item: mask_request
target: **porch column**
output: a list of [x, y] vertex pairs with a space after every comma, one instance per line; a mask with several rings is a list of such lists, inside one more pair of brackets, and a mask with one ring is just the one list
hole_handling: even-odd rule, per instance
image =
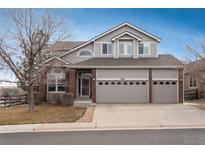
[[95, 103], [96, 103], [96, 69], [92, 69], [92, 102]]
[[40, 97], [41, 101], [46, 101], [47, 86], [47, 75], [46, 77], [42, 77], [40, 80], [39, 85], [39, 89]]
[[178, 99], [179, 103], [183, 103], [184, 99], [184, 94], [183, 79], [183, 69], [178, 69]]
[[148, 70], [148, 74], [149, 82], [148, 80], [149, 88], [149, 103], [152, 103], [152, 70], [150, 67]]
[[68, 87], [68, 91], [74, 95], [74, 99], [76, 96], [76, 70], [72, 69], [69, 69], [68, 73], [69, 72]]

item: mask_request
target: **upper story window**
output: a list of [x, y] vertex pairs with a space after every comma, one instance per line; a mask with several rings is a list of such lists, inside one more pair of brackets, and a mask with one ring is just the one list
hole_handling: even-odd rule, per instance
[[112, 45], [111, 43], [102, 43], [101, 49], [101, 53], [104, 55], [109, 55], [113, 54]]
[[79, 56], [82, 57], [91, 57], [92, 56], [92, 52], [91, 51], [87, 49], [82, 49], [84, 50], [79, 51]]
[[196, 88], [196, 78], [192, 75], [190, 75], [189, 83], [190, 81], [189, 86], [191, 88]]
[[150, 49], [151, 51], [150, 47], [151, 49], [150, 44], [149, 42], [142, 42], [144, 43], [139, 43], [139, 54], [144, 55], [149, 55], [150, 53]]
[[132, 55], [133, 51], [133, 41], [120, 41], [119, 44], [119, 51], [120, 55]]
[[50, 74], [48, 74], [47, 84], [47, 88], [48, 92], [64, 92], [65, 90], [65, 79], [66, 81], [65, 73], [60, 69], [55, 69], [53, 70], [52, 70]]

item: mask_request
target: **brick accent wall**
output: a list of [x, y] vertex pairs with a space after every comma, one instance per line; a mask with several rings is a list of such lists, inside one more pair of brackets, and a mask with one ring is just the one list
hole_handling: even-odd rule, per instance
[[148, 71], [149, 72], [148, 75], [149, 73], [148, 79], [149, 77], [149, 83], [148, 81], [149, 87], [149, 103], [152, 103], [152, 70], [150, 67]]
[[179, 84], [178, 85], [179, 87], [178, 88], [179, 90], [178, 91], [179, 103], [183, 103], [184, 99], [184, 86], [183, 79], [184, 81], [183, 76], [183, 69], [179, 69], [178, 72], [178, 78]]
[[67, 72], [69, 72], [68, 85], [68, 91], [73, 94], [74, 94], [74, 99], [76, 96], [76, 70], [72, 69], [68, 69], [70, 70]]
[[95, 103], [96, 103], [96, 69], [92, 69], [92, 102]]
[[45, 78], [40, 79], [39, 89], [40, 97], [42, 101], [46, 101], [47, 85], [46, 82], [47, 84], [47, 77], [43, 77]]

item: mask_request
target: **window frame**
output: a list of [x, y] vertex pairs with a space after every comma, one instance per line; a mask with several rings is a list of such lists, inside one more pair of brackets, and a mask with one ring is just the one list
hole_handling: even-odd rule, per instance
[[[47, 77], [47, 93], [65, 93], [66, 91], [66, 74], [60, 69], [62, 71], [60, 73], [56, 73], [54, 72], [55, 70], [55, 69], [51, 71], [52, 72], [48, 74]], [[58, 91], [58, 79], [60, 78], [64, 78], [65, 80], [65, 90], [63, 91]], [[55, 91], [49, 91], [49, 85], [51, 85], [53, 84], [49, 84], [49, 78], [50, 76], [54, 76], [55, 82], [53, 85], [55, 85]], [[58, 69], [59, 69], [59, 68], [55, 68]]]
[[[150, 55], [151, 51], [151, 42], [139, 42], [139, 49], [138, 54], [140, 55]], [[150, 47], [149, 48], [149, 49], [148, 53], [145, 54], [144, 51], [144, 46]], [[140, 53], [140, 47], [141, 43], [143, 46], [143, 54]]]
[[[114, 55], [113, 54], [114, 51], [113, 50], [112, 43], [111, 42], [105, 42], [101, 43], [101, 55]], [[106, 44], [107, 46], [107, 52], [106, 54], [104, 53], [103, 52], [103, 45]], [[108, 51], [109, 47], [108, 46], [111, 45], [111, 49], [112, 47], [111, 52], [110, 54]]]
[[[93, 57], [93, 52], [89, 49], [82, 49], [78, 52], [78, 56], [81, 57]], [[89, 56], [83, 56], [79, 54], [84, 51], [85, 51], [85, 50], [90, 52], [92, 54]]]
[[[189, 75], [189, 88], [197, 88], [197, 86], [196, 77], [192, 76], [194, 75]], [[192, 84], [191, 85], [191, 83], [192, 83]]]
[[[133, 55], [133, 40], [129, 41], [121, 40], [119, 40], [119, 55], [122, 56], [129, 56]], [[124, 46], [124, 50], [123, 54], [121, 53], [120, 52], [120, 45], [123, 44]], [[129, 55], [128, 52], [128, 46], [131, 45], [132, 47], [132, 51]]]

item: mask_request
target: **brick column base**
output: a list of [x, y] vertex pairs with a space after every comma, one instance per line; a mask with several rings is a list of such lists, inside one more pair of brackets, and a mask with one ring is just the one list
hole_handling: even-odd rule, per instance
[[68, 92], [73, 94], [75, 99], [76, 95], [76, 70], [72, 69], [69, 69], [69, 73], [68, 77], [69, 75], [68, 82]]
[[92, 81], [92, 102], [95, 103], [96, 103], [96, 69], [92, 69], [92, 79], [91, 77]]
[[178, 83], [179, 81], [178, 86], [178, 90], [179, 88], [178, 92], [178, 96], [179, 98], [178, 99], [179, 103], [183, 103], [184, 101], [184, 94], [183, 79], [183, 69], [179, 69], [178, 72]]

